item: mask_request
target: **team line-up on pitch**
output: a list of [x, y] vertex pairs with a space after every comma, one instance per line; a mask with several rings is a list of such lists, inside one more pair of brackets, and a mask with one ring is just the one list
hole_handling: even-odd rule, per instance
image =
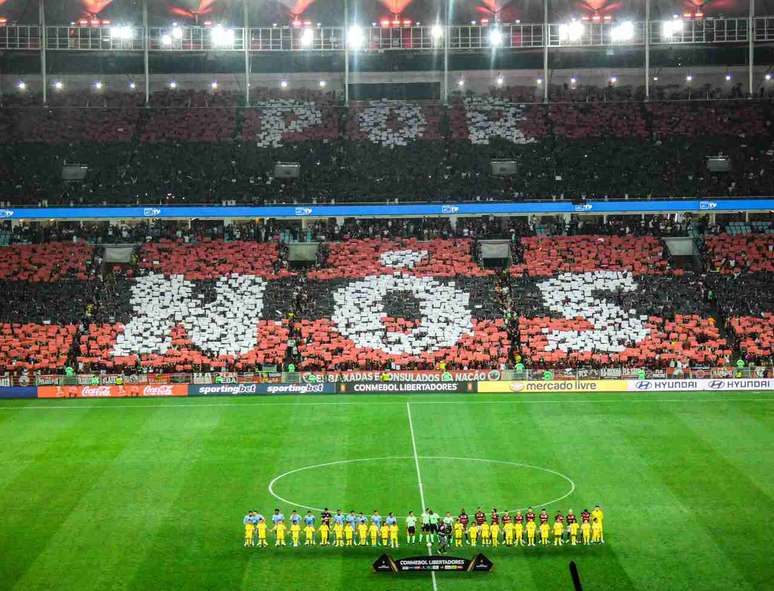
[[[549, 545], [604, 543], [604, 512], [598, 504], [591, 512], [584, 508], [578, 519], [571, 508], [566, 515], [558, 510], [552, 519], [544, 508], [538, 515], [530, 506], [524, 514], [520, 511], [499, 513], [494, 507], [488, 517], [479, 507], [471, 518], [463, 508], [456, 518], [449, 512], [442, 516], [428, 508], [417, 517], [412, 510], [405, 518], [405, 538], [407, 543], [437, 543], [442, 549], [452, 544], [458, 548], [464, 544], [496, 547], [502, 543], [507, 546], [519, 545], [536, 546], [536, 541], [542, 545]], [[319, 519], [309, 510], [304, 516], [293, 510], [288, 518], [277, 508], [268, 520], [259, 512], [252, 510], [243, 517], [245, 547], [267, 547], [267, 534], [272, 533], [275, 546], [285, 546], [288, 535], [293, 548], [302, 545], [341, 546], [372, 546], [399, 547], [400, 528], [397, 517], [390, 511], [384, 518], [376, 509], [370, 516], [352, 511], [344, 513], [339, 509], [333, 514], [326, 508], [320, 514]]]

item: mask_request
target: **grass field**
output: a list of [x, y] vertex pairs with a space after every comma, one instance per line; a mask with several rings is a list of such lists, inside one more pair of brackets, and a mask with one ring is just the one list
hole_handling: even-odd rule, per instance
[[[581, 395], [341, 396], [318, 397], [33, 401], [3, 401], [0, 410], [0, 590], [75, 590], [134, 589], [433, 590], [434, 581], [428, 575], [397, 576], [371, 573], [370, 565], [380, 552], [372, 549], [243, 549], [241, 517], [253, 507], [268, 515], [277, 506], [287, 514], [294, 507], [271, 496], [268, 483], [286, 472], [332, 462], [339, 463], [292, 472], [274, 481], [274, 494], [301, 505], [404, 514], [420, 510], [419, 470], [427, 503], [437, 511], [515, 509], [565, 497], [547, 508], [579, 511], [598, 502], [605, 508], [605, 546], [488, 550], [496, 569], [490, 574], [437, 576], [436, 589], [538, 590], [571, 589], [567, 563], [576, 560], [586, 590], [635, 589], [772, 589], [774, 573], [770, 521], [774, 505], [774, 395], [747, 392], [714, 394]], [[425, 554], [426, 548], [402, 546], [394, 555]], [[469, 548], [451, 554], [474, 555]]]

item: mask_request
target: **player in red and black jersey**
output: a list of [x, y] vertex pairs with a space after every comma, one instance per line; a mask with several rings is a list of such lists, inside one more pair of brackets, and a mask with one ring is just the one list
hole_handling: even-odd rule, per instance
[[590, 512], [586, 509], [585, 508], [581, 514], [581, 519], [583, 523], [590, 523]]
[[480, 507], [479, 507], [476, 512], [474, 516], [475, 521], [477, 526], [481, 526], [486, 520], [486, 516], [484, 512], [482, 511]]
[[497, 508], [493, 508], [491, 513], [490, 520], [491, 524], [498, 524], [499, 526], [500, 518], [500, 517], [496, 509]]
[[459, 522], [462, 524], [463, 528], [465, 531], [468, 529], [469, 517], [468, 515], [463, 508], [460, 513], [458, 517]]
[[566, 519], [568, 526], [571, 525], [577, 521], [572, 509], [569, 509], [567, 514]]
[[503, 513], [502, 518], [503, 525], [504, 525], [511, 522], [512, 518], [508, 511], [507, 511]]
[[534, 510], [530, 507], [529, 507], [526, 514], [526, 521], [529, 522], [534, 522], [535, 520], [535, 514]]
[[326, 524], [329, 528], [332, 516], [328, 508], [324, 508], [324, 509], [321, 513], [321, 524]]
[[554, 519], [555, 521], [555, 523], [564, 523], [564, 519], [565, 519], [561, 511], [557, 511], [557, 512]]
[[547, 512], [544, 507], [539, 516], [541, 526], [545, 523], [548, 523], [549, 517], [549, 516]]
[[[521, 511], [517, 511], [515, 516], [514, 517], [514, 522], [517, 524], [523, 524], [524, 520], [524, 516], [522, 515]], [[534, 519], [534, 513], [533, 515], [533, 521]]]

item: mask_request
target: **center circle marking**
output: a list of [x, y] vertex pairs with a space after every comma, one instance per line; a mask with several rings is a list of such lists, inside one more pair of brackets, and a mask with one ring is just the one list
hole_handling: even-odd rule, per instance
[[[414, 456], [387, 456], [389, 457], [360, 458], [328, 462], [304, 466], [282, 473], [275, 477], [269, 482], [268, 489], [269, 493], [276, 499], [291, 506], [318, 512], [323, 512], [323, 508], [302, 504], [283, 497], [276, 493], [274, 489], [276, 484], [285, 477], [301, 472], [331, 466], [346, 464], [401, 460], [414, 460]], [[416, 456], [420, 460], [460, 461], [498, 464], [533, 469], [552, 474], [561, 478], [569, 484], [569, 488], [562, 496], [540, 503], [533, 503], [532, 506], [547, 506], [563, 500], [575, 492], [576, 484], [569, 476], [553, 469], [520, 462], [479, 458], [471, 458], [452, 456]], [[528, 507], [523, 507], [506, 511], [515, 511], [524, 510]], [[396, 516], [401, 518], [406, 516]]]

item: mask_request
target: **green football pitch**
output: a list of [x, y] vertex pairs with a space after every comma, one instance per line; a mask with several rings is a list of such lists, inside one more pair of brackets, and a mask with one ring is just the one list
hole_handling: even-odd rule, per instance
[[[716, 394], [684, 393], [557, 395], [358, 396], [44, 401], [2, 401], [0, 414], [0, 589], [93, 590], [279, 589], [286, 590], [523, 590], [572, 589], [567, 563], [576, 561], [586, 590], [635, 589], [772, 589], [774, 568], [771, 516], [774, 511], [774, 395], [753, 392]], [[421, 510], [421, 496], [436, 511], [512, 510], [530, 505], [578, 512], [599, 502], [605, 511], [605, 546], [486, 549], [496, 568], [489, 574], [390, 575], [373, 573], [370, 566], [382, 550], [367, 548], [242, 548], [242, 516], [251, 508], [268, 515], [277, 506], [287, 515], [295, 506], [403, 514]], [[403, 528], [396, 556], [425, 555], [427, 547], [405, 545]], [[476, 552], [467, 546], [450, 554], [472, 557]]]

